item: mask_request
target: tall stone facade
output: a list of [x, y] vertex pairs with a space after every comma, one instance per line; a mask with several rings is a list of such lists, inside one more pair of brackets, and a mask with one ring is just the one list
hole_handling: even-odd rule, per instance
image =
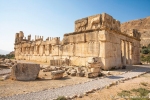
[[15, 58], [18, 59], [31, 60], [45, 62], [49, 62], [51, 66], [52, 65], [59, 66], [65, 65], [66, 66], [88, 66], [88, 60], [92, 58], [97, 59], [98, 62], [100, 67], [105, 70], [108, 70], [112, 68], [117, 68], [121, 67], [125, 65], [139, 64], [140, 62], [140, 34], [137, 30], [133, 29], [129, 31], [122, 33], [120, 29], [120, 22], [116, 20], [111, 16], [105, 13], [101, 14], [99, 14], [91, 16], [75, 21], [75, 32], [64, 34], [64, 38], [61, 42], [59, 37], [51, 38], [48, 37], [46, 40], [43, 40], [43, 37], [35, 36], [35, 40], [31, 40], [31, 35], [29, 35], [27, 39], [24, 36], [23, 32], [21, 30], [20, 33], [16, 33], [15, 42]]

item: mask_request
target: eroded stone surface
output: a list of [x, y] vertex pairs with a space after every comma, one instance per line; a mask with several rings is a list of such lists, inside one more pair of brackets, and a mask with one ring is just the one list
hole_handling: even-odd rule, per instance
[[18, 63], [14, 65], [11, 70], [11, 78], [15, 80], [24, 81], [28, 81], [35, 80], [38, 76], [40, 69], [40, 65], [39, 64], [27, 63]]
[[52, 71], [51, 74], [52, 79], [59, 79], [63, 77], [63, 73], [66, 71], [62, 70], [58, 70], [56, 71]]
[[91, 16], [75, 21], [75, 32], [64, 34], [63, 40], [61, 41], [59, 37], [54, 37], [56, 38], [49, 37], [44, 41], [42, 36], [35, 36], [35, 40], [31, 40], [31, 35], [29, 35], [27, 39], [26, 37], [25, 39], [24, 34], [21, 30], [19, 33], [16, 33], [15, 42], [15, 58], [18, 59], [32, 60], [44, 62], [49, 62], [51, 66], [89, 66], [88, 61], [88, 59], [92, 57], [96, 58], [100, 58], [98, 60], [99, 64], [97, 64], [97, 66], [101, 66], [101, 69], [108, 70], [112, 69], [113, 68], [120, 68], [123, 66], [137, 64], [141, 63], [140, 62], [140, 34], [137, 30], [133, 29], [129, 31], [123, 32], [121, 32], [120, 27], [120, 22], [115, 19], [111, 16], [105, 13], [102, 14], [99, 14]]

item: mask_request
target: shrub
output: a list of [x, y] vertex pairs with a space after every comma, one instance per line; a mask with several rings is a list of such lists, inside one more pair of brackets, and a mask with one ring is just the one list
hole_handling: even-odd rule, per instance
[[67, 100], [64, 96], [60, 96], [55, 100]]
[[150, 51], [149, 52], [148, 48], [145, 48], [141, 50], [142, 54], [148, 54]]
[[124, 90], [120, 93], [118, 93], [118, 96], [123, 97], [130, 96], [130, 93], [132, 92], [125, 90]]
[[133, 92], [137, 92], [141, 95], [139, 96], [147, 96], [149, 94], [150, 90], [148, 90], [144, 88], [139, 88], [137, 89], [132, 89]]

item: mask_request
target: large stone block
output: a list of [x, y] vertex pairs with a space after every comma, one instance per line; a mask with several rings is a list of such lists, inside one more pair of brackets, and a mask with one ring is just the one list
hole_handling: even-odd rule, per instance
[[96, 14], [98, 15], [89, 16], [88, 19], [88, 29], [99, 29], [101, 26], [102, 21], [101, 18], [101, 14]]
[[89, 72], [85, 74], [86, 77], [91, 78], [98, 77], [100, 74], [100, 72], [96, 73]]
[[86, 40], [86, 42], [97, 41], [98, 41], [98, 31], [93, 31], [95, 32], [89, 32], [85, 34]]
[[35, 80], [38, 76], [40, 69], [40, 65], [39, 64], [27, 63], [18, 63], [12, 67], [11, 71], [11, 75], [12, 79], [22, 81], [28, 81]]
[[63, 77], [63, 73], [66, 71], [62, 70], [58, 70], [56, 71], [52, 71], [51, 74], [52, 79], [59, 79]]
[[[73, 43], [69, 43], [71, 44], [67, 44], [62, 47], [62, 55], [65, 56], [73, 56], [75, 52], [75, 44]], [[59, 53], [60, 53], [60, 52], [59, 51]]]
[[90, 66], [88, 67], [93, 68], [100, 68], [101, 67], [101, 63], [93, 63], [88, 65]]
[[91, 68], [91, 72], [93, 73], [97, 73], [100, 72], [100, 67], [95, 67], [97, 68]]
[[85, 34], [83, 32], [82, 34], [78, 34], [74, 37], [76, 37], [76, 43], [84, 43], [85, 41]]
[[82, 18], [84, 19], [80, 19], [76, 21], [75, 22], [75, 32], [78, 32], [85, 31], [87, 27], [88, 22], [88, 18]]
[[52, 55], [59, 55], [59, 51], [58, 53], [59, 49], [59, 45], [54, 45], [56, 46], [52, 46]]
[[98, 35], [98, 39], [101, 41], [109, 41], [109, 37], [110, 39], [109, 34], [109, 33], [104, 30], [103, 31], [99, 31]]
[[95, 57], [99, 56], [100, 50], [100, 43], [98, 42], [88, 42], [90, 43], [86, 43], [85, 48], [85, 52], [87, 57]]
[[105, 13], [103, 13], [102, 16], [102, 28], [104, 29], [108, 29], [118, 31], [120, 31], [120, 22], [116, 20], [111, 16]]

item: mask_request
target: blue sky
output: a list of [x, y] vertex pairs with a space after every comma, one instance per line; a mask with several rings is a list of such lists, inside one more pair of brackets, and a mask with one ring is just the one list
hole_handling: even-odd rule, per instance
[[93, 15], [98, 14], [105, 12], [109, 14], [119, 21], [124, 22], [131, 20], [143, 18], [150, 16], [150, 0], [0, 0], [0, 49], [11, 51], [13, 50], [14, 46], [15, 33], [20, 32], [18, 31], [23, 31], [25, 36], [31, 34], [33, 39], [36, 35], [44, 36], [44, 40], [48, 37], [59, 37], [63, 38], [63, 34], [71, 32], [75, 31], [74, 30], [74, 21], [78, 19]]

